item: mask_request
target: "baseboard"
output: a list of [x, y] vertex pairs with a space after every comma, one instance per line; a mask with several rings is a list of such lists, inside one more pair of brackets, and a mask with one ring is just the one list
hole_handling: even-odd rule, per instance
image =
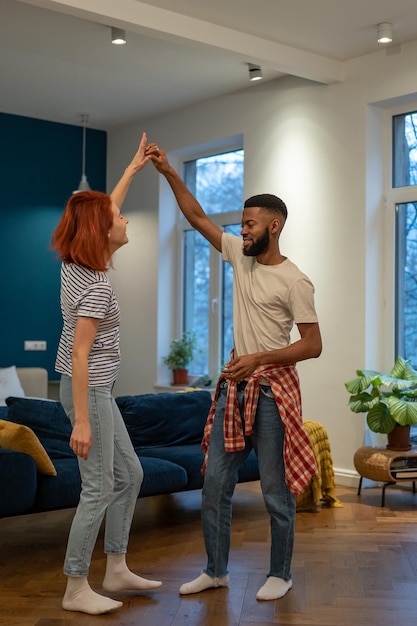
[[334, 468], [335, 480], [336, 484], [349, 487], [358, 487], [359, 479], [359, 474], [354, 470], [349, 470], [338, 468]]

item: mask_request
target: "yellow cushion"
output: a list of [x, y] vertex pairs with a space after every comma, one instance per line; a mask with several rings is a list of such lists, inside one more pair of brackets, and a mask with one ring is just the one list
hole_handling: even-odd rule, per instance
[[57, 472], [49, 456], [36, 435], [29, 427], [4, 420], [0, 420], [0, 448], [5, 448], [30, 455], [34, 459], [38, 473], [56, 476]]

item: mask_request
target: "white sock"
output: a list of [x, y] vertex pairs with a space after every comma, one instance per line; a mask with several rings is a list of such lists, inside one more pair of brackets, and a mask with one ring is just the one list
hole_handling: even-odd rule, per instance
[[134, 591], [149, 590], [157, 588], [163, 585], [161, 581], [148, 580], [137, 575], [130, 571], [126, 565], [126, 554], [108, 554], [105, 575], [103, 583], [103, 589], [108, 592], [112, 593], [124, 591]]
[[63, 609], [70, 611], [76, 611], [94, 615], [108, 613], [122, 607], [123, 603], [101, 595], [93, 591], [89, 585], [86, 577], [68, 577], [66, 589], [62, 603]]
[[220, 587], [227, 586], [229, 580], [229, 576], [219, 577], [211, 577], [203, 572], [200, 576], [193, 580], [187, 583], [184, 583], [180, 588], [179, 593], [184, 595], [187, 594], [191, 594], [200, 592], [210, 588], [216, 588]]
[[270, 576], [267, 580], [265, 584], [260, 588], [256, 596], [257, 600], [273, 600], [278, 599], [284, 596], [292, 586], [292, 580], [286, 581], [281, 578]]

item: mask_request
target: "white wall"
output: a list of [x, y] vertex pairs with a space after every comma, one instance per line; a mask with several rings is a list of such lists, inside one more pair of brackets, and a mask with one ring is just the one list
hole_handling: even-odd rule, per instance
[[[363, 442], [363, 417], [352, 414], [347, 408], [348, 395], [343, 382], [353, 377], [357, 368], [389, 368], [393, 354], [392, 301], [392, 273], [386, 247], [391, 238], [392, 220], [386, 219], [384, 197], [389, 181], [387, 160], [382, 157], [389, 149], [389, 117], [386, 108], [408, 95], [417, 81], [417, 43], [412, 43], [399, 50], [381, 51], [346, 64], [344, 82], [327, 86], [293, 78], [254, 86], [244, 92], [212, 100], [157, 118], [109, 133], [109, 183], [113, 184], [136, 145], [142, 130], [146, 130], [149, 137], [170, 152], [241, 133], [244, 138], [245, 160], [245, 196], [266, 192], [278, 194], [288, 204], [289, 216], [281, 241], [281, 250], [311, 277], [316, 287], [316, 301], [325, 348], [320, 359], [300, 364], [305, 418], [321, 421], [328, 429], [338, 481], [354, 485], [353, 453]], [[116, 394], [153, 392], [153, 385], [165, 375], [160, 358], [166, 353], [172, 329], [171, 295], [176, 289], [176, 268], [171, 266], [163, 273], [173, 240], [158, 230], [169, 231], [173, 202], [171, 195], [150, 164], [134, 183], [124, 211], [129, 218], [130, 245], [119, 252], [112, 278], [122, 308], [122, 369], [116, 389]], [[163, 334], [157, 339], [158, 321]]]

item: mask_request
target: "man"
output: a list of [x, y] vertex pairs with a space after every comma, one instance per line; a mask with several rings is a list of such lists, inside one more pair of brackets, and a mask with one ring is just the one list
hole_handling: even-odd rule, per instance
[[[239, 468], [253, 447], [257, 453], [263, 498], [271, 521], [271, 543], [270, 570], [266, 582], [257, 593], [257, 600], [273, 600], [284, 596], [292, 585], [290, 568], [294, 543], [295, 496], [304, 491], [317, 470], [309, 441], [302, 426], [300, 390], [295, 362], [318, 357], [322, 347], [320, 332], [314, 305], [314, 288], [309, 279], [287, 258], [280, 253], [279, 238], [287, 216], [286, 205], [278, 197], [266, 194], [251, 197], [244, 204], [241, 233], [243, 240], [236, 236], [225, 233], [211, 221], [170, 164], [164, 151], [150, 143], [148, 150], [156, 169], [166, 178], [174, 193], [180, 208], [192, 226], [214, 246], [234, 268], [233, 308], [234, 312], [234, 348], [232, 357], [220, 376], [206, 426], [202, 445], [206, 455], [204, 468], [205, 476], [202, 498], [202, 524], [208, 560], [206, 569], [195, 579], [181, 586], [180, 594], [189, 594], [229, 584], [228, 563], [233, 494], [238, 477]], [[290, 332], [295, 322], [301, 338], [290, 344]]]

